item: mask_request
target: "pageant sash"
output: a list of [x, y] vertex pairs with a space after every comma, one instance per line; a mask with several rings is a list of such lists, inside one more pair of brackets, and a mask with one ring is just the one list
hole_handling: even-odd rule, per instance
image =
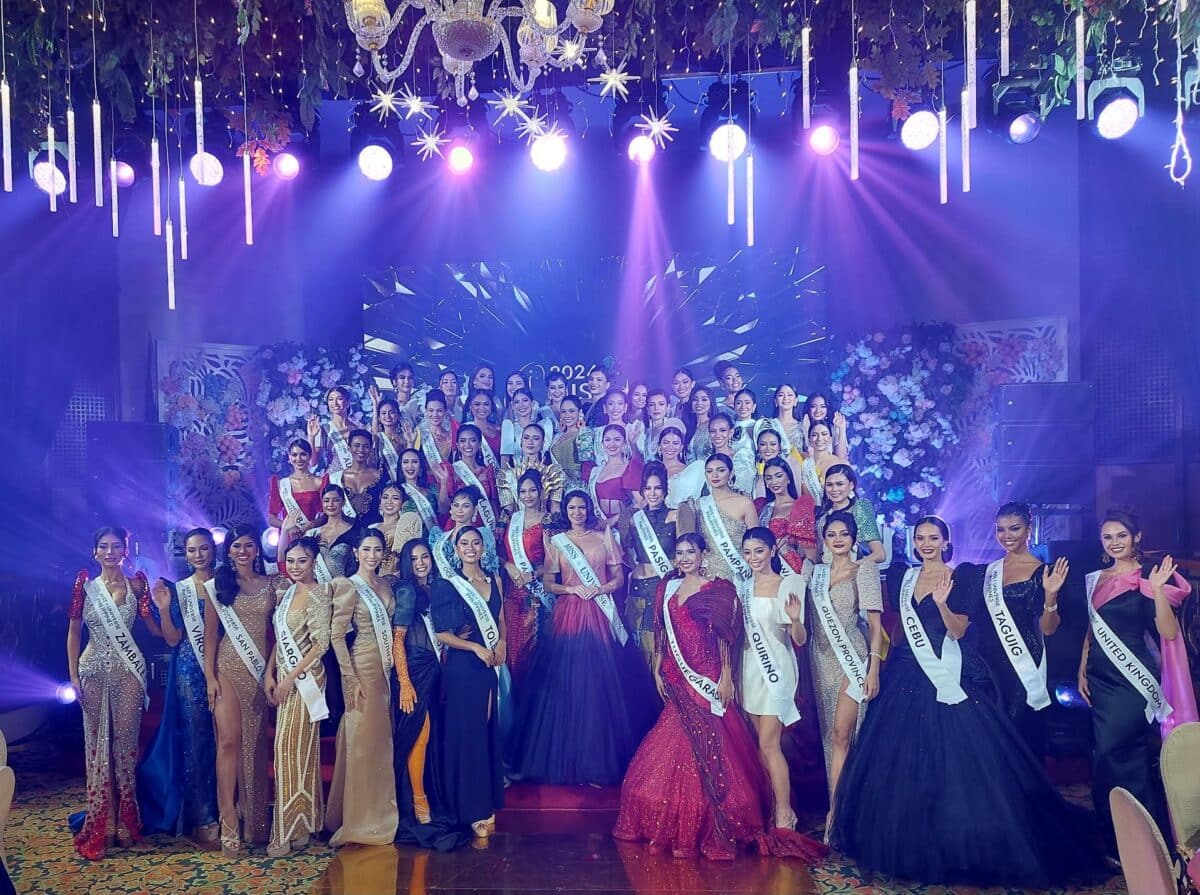
[[803, 462], [801, 468], [801, 477], [803, 486], [818, 505], [823, 501], [824, 497], [823, 489], [815, 461], [807, 457]]
[[417, 510], [427, 531], [431, 531], [437, 527], [436, 516], [433, 506], [424, 492], [418, 487], [406, 482], [403, 487], [406, 494], [411, 499]]
[[651, 564], [660, 578], [664, 578], [672, 572], [673, 566], [663, 547], [659, 538], [644, 510], [638, 510], [633, 515], [633, 522], [637, 536]]
[[[110, 647], [117, 652], [128, 671], [136, 677], [143, 691], [146, 691], [146, 663], [107, 586], [99, 577], [87, 582], [85, 586], [86, 595], [90, 599], [103, 628]], [[133, 604], [136, 618], [137, 602], [132, 583], [126, 578], [126, 601]]]
[[438, 447], [432, 430], [426, 421], [422, 421], [418, 430], [421, 436], [421, 449], [425, 454], [428, 465], [431, 469], [435, 466], [444, 462], [443, 458]]
[[225, 605], [215, 599], [213, 603], [226, 633], [244, 665], [261, 688], [265, 676], [266, 668], [266, 661], [232, 605]]
[[293, 485], [289, 477], [283, 477], [278, 480], [278, 487], [281, 501], [289, 514], [297, 514], [301, 521], [298, 527], [302, 528], [312, 523], [299, 505], [294, 495]]
[[433, 557], [441, 576], [448, 580], [458, 574], [453, 564], [452, 557], [454, 549], [450, 533], [435, 529], [437, 535], [436, 540], [432, 532], [430, 537]]
[[1003, 595], [1003, 559], [989, 563], [984, 578], [984, 599], [990, 617], [1006, 656], [1021, 682], [1027, 694], [1026, 703], [1037, 711], [1051, 705], [1047, 687], [1047, 667], [1046, 652], [1044, 646], [1040, 663], [1035, 663], [1028, 647], [1010, 614]]
[[335, 576], [333, 574], [323, 550], [318, 550], [318, 554], [315, 560], [314, 567], [315, 576], [317, 581], [322, 584], [329, 584]]
[[943, 640], [941, 658], [937, 656], [917, 612], [913, 599], [920, 568], [911, 568], [905, 573], [899, 600], [902, 620], [910, 648], [925, 674], [937, 690], [937, 701], [949, 705], [958, 704], [967, 698], [961, 686], [961, 652], [958, 642], [947, 634]]
[[697, 500], [705, 527], [710, 535], [719, 553], [739, 580], [745, 580], [751, 573], [740, 552], [734, 544], [713, 496], [707, 494]]
[[394, 665], [390, 617], [386, 611], [382, 600], [373, 588], [358, 574], [353, 574], [349, 579], [356, 589], [359, 597], [367, 608], [371, 618], [378, 649], [383, 663], [385, 673], [391, 669]]
[[533, 575], [534, 567], [524, 547], [523, 538], [525, 531], [525, 522], [526, 510], [522, 508], [513, 514], [510, 520], [507, 536], [509, 551], [515, 565], [522, 573]]
[[386, 432], [381, 431], [379, 435], [381, 454], [385, 462], [391, 481], [395, 482], [404, 480], [400, 472], [399, 461], [399, 453]]
[[688, 684], [698, 694], [708, 702], [712, 714], [719, 717], [725, 715], [725, 707], [718, 696], [718, 685], [712, 679], [697, 672], [688, 664], [681, 651], [675, 635], [671, 618], [670, 602], [680, 587], [682, 579], [675, 579], [667, 583], [663, 608], [663, 620], [666, 637], [673, 658]]
[[[591, 567], [583, 550], [568, 537], [565, 532], [553, 536], [552, 542], [567, 560], [582, 583], [586, 586], [600, 590], [603, 586], [595, 570]], [[613, 635], [622, 646], [628, 641], [628, 635], [614, 604], [611, 595], [601, 592], [594, 599], [608, 619]]]
[[420, 616], [424, 624], [435, 655], [440, 660], [445, 647], [437, 637], [430, 612], [422, 612]]
[[453, 467], [460, 481], [477, 489], [481, 497], [477, 508], [484, 524], [495, 531], [497, 521], [494, 508], [481, 481], [473, 470], [462, 460], [453, 462]]
[[357, 513], [349, 498], [349, 494], [343, 482], [344, 478], [344, 470], [339, 470], [329, 474], [329, 482], [343, 489], [346, 495], [343, 507], [343, 514], [346, 518], [351, 519], [357, 518]]
[[813, 568], [811, 592], [816, 613], [837, 660], [848, 680], [847, 695], [858, 704], [866, 696], [863, 688], [867, 671], [834, 608], [830, 594], [830, 566], [821, 563]]
[[498, 625], [486, 601], [469, 581], [462, 574], [454, 574], [447, 579], [456, 589], [473, 614], [476, 626], [479, 631], [484, 642], [485, 649], [494, 650], [500, 638]]
[[343, 468], [349, 467], [352, 463], [352, 458], [348, 442], [337, 427], [330, 421], [327, 425], [327, 430], [329, 437], [330, 446], [336, 455]]
[[[298, 587], [294, 583], [288, 589], [275, 611], [274, 626], [278, 648], [278, 661], [288, 675], [300, 664], [303, 656], [287, 622], [287, 615]], [[295, 681], [296, 689], [305, 704], [311, 722], [318, 722], [328, 718], [330, 713], [325, 698], [323, 689], [308, 668], [299, 673]]]
[[1116, 668], [1145, 701], [1145, 715], [1147, 722], [1157, 719], [1160, 723], [1173, 712], [1173, 707], [1166, 700], [1155, 676], [1143, 666], [1137, 657], [1104, 621], [1093, 605], [1093, 592], [1101, 573], [1096, 570], [1085, 577], [1088, 610], [1094, 642], [1102, 648]]
[[486, 437], [481, 437], [480, 449], [484, 459], [485, 464], [497, 470], [499, 469], [499, 463], [495, 453], [487, 441]]
[[[780, 654], [781, 643], [777, 638], [768, 634], [755, 616], [752, 607], [754, 600], [771, 599], [755, 597], [754, 592], [754, 581], [752, 577], [742, 582], [738, 589], [739, 599], [742, 605], [742, 613], [747, 647], [755, 657], [757, 665], [772, 699], [779, 700], [789, 697], [788, 684], [782, 673], [785, 660]], [[781, 595], [777, 595], [774, 600], [782, 599]], [[785, 583], [786, 579], [781, 579], [781, 584]]]
[[[192, 576], [176, 583], [176, 588], [185, 628], [190, 645], [201, 667], [204, 665], [204, 619], [195, 578]], [[204, 583], [207, 599], [211, 600], [215, 599], [215, 585], [211, 579]]]

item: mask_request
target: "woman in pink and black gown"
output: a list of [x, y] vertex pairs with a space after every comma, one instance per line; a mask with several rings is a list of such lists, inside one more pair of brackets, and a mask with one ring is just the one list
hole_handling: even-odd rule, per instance
[[[821, 844], [793, 831], [772, 826], [773, 811], [771, 790], [750, 725], [732, 701], [734, 692], [731, 657], [736, 655], [740, 616], [735, 587], [723, 578], [707, 579], [700, 572], [706, 546], [703, 536], [693, 532], [679, 535], [674, 558], [677, 569], [657, 590], [655, 617], [655, 679], [665, 705], [658, 721], [637, 751], [622, 786], [620, 810], [613, 836], [624, 841], [649, 841], [652, 851], [671, 851], [676, 858], [702, 857], [712, 860], [732, 860], [744, 846], [754, 846], [760, 853], [798, 857], [814, 863], [826, 853]], [[702, 679], [703, 696], [688, 679]], [[688, 669], [682, 669], [676, 657], [676, 648]]]

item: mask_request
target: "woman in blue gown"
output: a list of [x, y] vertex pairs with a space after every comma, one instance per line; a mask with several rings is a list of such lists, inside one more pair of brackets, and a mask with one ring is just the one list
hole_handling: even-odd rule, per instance
[[216, 550], [210, 530], [199, 527], [187, 533], [184, 553], [194, 575], [175, 584], [160, 579], [154, 589], [166, 588], [170, 593], [169, 617], [164, 619], [155, 599], [152, 603], [152, 613], [172, 651], [165, 686], [163, 713], [157, 733], [137, 769], [137, 785], [144, 830], [179, 835], [190, 833], [197, 842], [214, 842], [218, 837], [218, 816], [215, 773], [215, 740], [213, 722], [208, 706], [203, 657], [203, 624], [205, 600], [209, 598]]
[[859, 738], [838, 782], [830, 839], [832, 846], [854, 859], [863, 870], [926, 883], [1018, 886], [1038, 888], [1106, 874], [1087, 812], [1063, 801], [999, 704], [977, 646], [979, 625], [985, 624], [976, 567], [948, 567], [949, 529], [939, 517], [924, 517], [914, 528], [915, 551], [923, 566], [908, 570], [898, 599], [902, 620], [895, 645], [884, 667], [880, 693], [867, 714]]

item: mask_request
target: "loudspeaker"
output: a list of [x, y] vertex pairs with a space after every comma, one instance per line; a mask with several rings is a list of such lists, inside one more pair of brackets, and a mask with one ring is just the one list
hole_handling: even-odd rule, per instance
[[1008, 464], [1001, 463], [998, 470], [998, 489], [1000, 502], [1019, 500], [1041, 505], [1051, 504], [1062, 505], [1089, 506], [1095, 504], [1095, 471], [1090, 462], [1073, 464], [1067, 463], [1057, 464], [1049, 463]]
[[1031, 462], [1044, 464], [1061, 463], [1081, 463], [1091, 465], [1094, 458], [1094, 430], [1091, 422], [1065, 422], [1054, 424], [1002, 423], [997, 429], [998, 455], [1001, 463], [1019, 464]]
[[1072, 422], [1092, 424], [1095, 414], [1095, 407], [1091, 383], [1082, 382], [1037, 382], [1004, 385], [999, 388], [995, 398], [997, 419], [1002, 423], [1037, 423], [1057, 425]]

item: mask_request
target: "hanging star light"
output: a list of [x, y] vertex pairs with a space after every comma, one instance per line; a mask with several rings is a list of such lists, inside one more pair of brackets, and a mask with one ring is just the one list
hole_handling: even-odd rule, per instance
[[588, 79], [590, 83], [596, 83], [601, 85], [601, 98], [607, 97], [610, 93], [622, 100], [628, 99], [629, 89], [629, 84], [640, 79], [640, 77], [629, 73], [625, 70], [627, 63], [623, 62], [616, 68], [609, 68], [602, 72], [599, 76]]
[[417, 139], [410, 144], [417, 148], [418, 154], [423, 161], [427, 161], [435, 155], [442, 156], [442, 147], [450, 142], [443, 132], [436, 125], [428, 131], [419, 126], [417, 130]]
[[511, 116], [522, 122], [528, 117], [526, 111], [532, 105], [519, 94], [513, 91], [506, 90], [498, 93], [496, 99], [488, 100], [488, 105], [499, 112], [495, 120], [496, 124]]
[[436, 107], [411, 89], [408, 85], [404, 85], [396, 98], [399, 104], [404, 110], [404, 116], [406, 121], [415, 116], [422, 116], [428, 119], [432, 119], [431, 113]]
[[516, 130], [518, 136], [525, 139], [530, 142], [545, 133], [548, 120], [545, 115], [537, 114], [526, 115], [517, 126]]
[[581, 68], [585, 67], [586, 63], [587, 48], [584, 39], [573, 39], [561, 41], [558, 57], [558, 65], [564, 70], [569, 70], [577, 66]]
[[397, 96], [390, 88], [381, 88], [372, 93], [372, 103], [370, 110], [378, 115], [381, 122], [391, 115], [398, 114]]
[[641, 115], [641, 121], [634, 124], [661, 149], [665, 149], [666, 143], [674, 140], [673, 134], [679, 129], [670, 122], [669, 116], [673, 109], [669, 109], [660, 117], [656, 111]]

